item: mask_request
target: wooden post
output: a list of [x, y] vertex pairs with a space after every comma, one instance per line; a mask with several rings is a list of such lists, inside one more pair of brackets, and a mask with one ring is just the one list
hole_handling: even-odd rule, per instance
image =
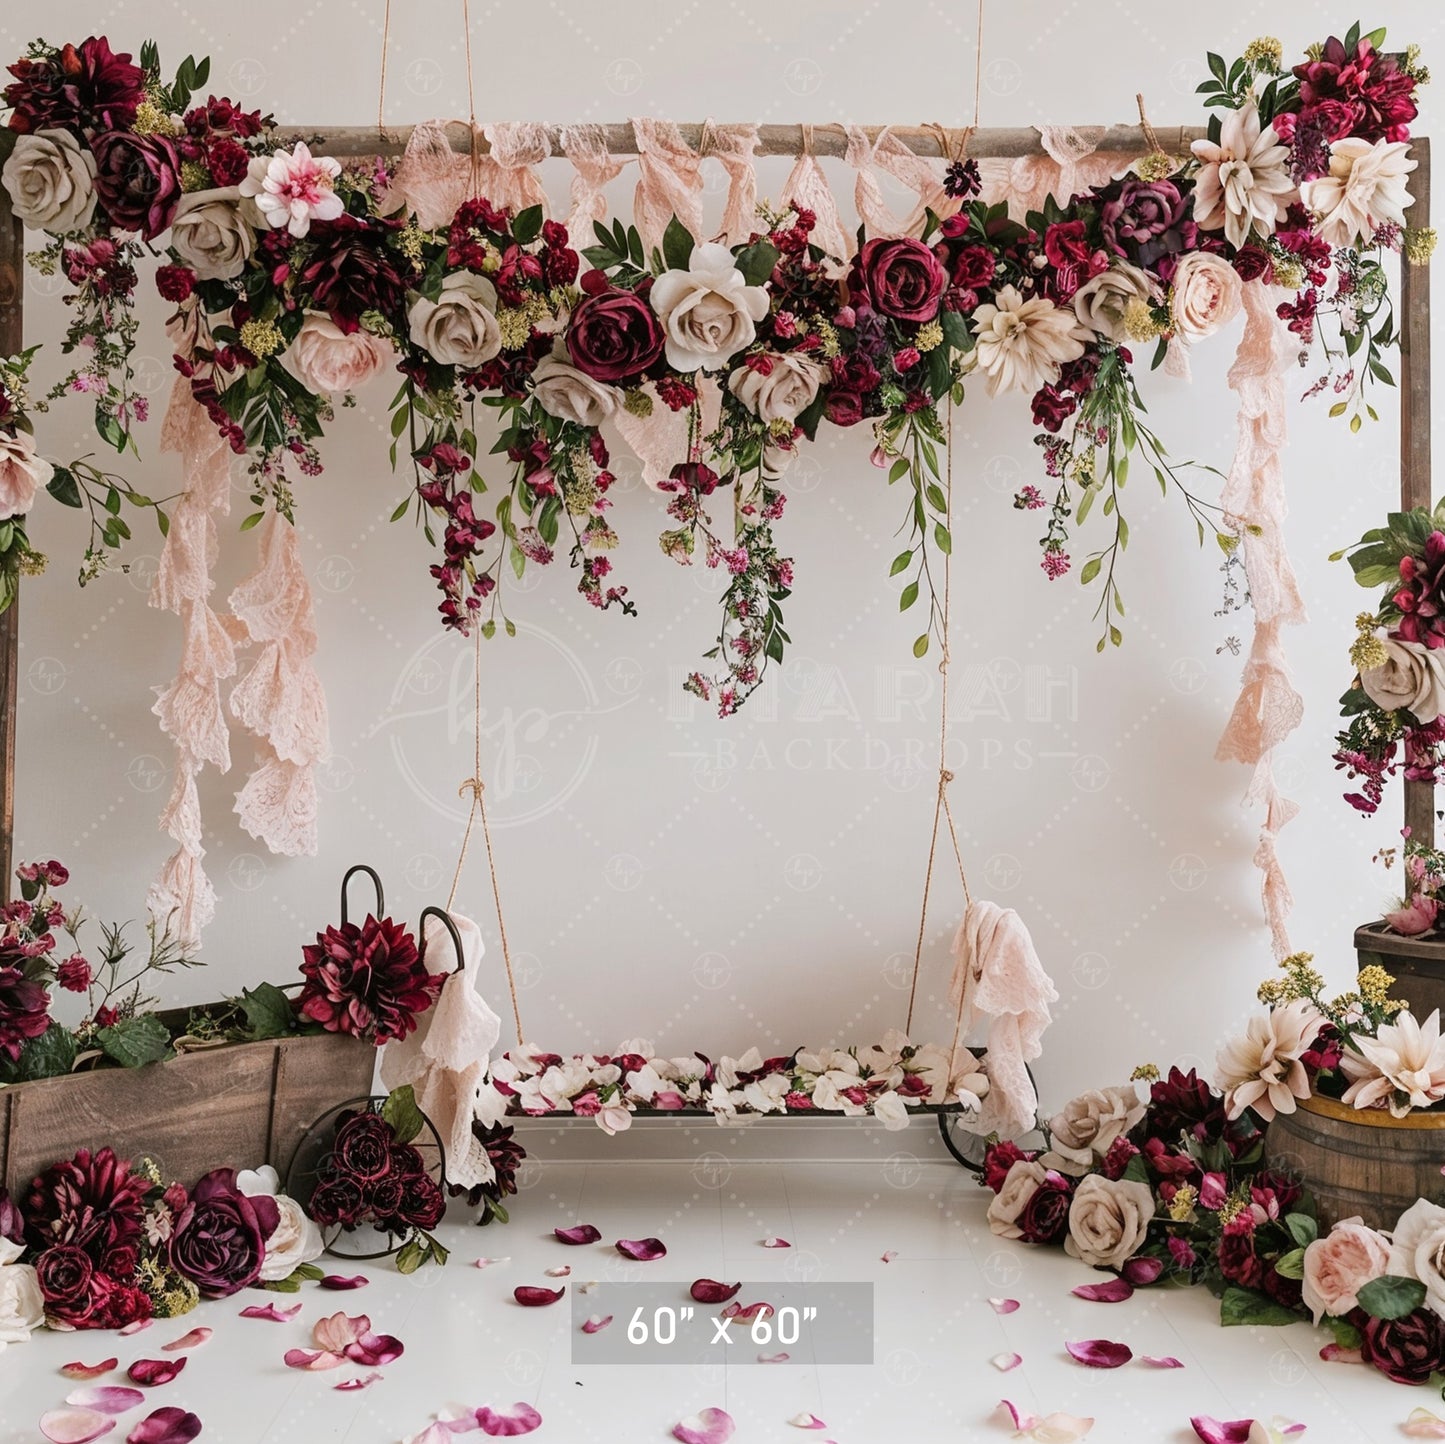
[[[1414, 265], [1402, 256], [1399, 313], [1401, 420], [1400, 445], [1400, 494], [1402, 510], [1433, 507], [1430, 432], [1430, 273], [1428, 265]], [[1432, 782], [1405, 782], [1405, 823], [1413, 839], [1427, 846], [1434, 846], [1436, 826], [1435, 788]], [[1418, 164], [1409, 181], [1414, 200], [1406, 216], [1409, 227], [1422, 229], [1430, 226], [1430, 143], [1428, 137], [1413, 140], [1410, 153]]]
[[[19, 602], [17, 597], [0, 617], [0, 901], [9, 900], [13, 857], [15, 758], [19, 656]], [[22, 350], [24, 273], [23, 228], [13, 214], [9, 192], [0, 186], [0, 358]]]

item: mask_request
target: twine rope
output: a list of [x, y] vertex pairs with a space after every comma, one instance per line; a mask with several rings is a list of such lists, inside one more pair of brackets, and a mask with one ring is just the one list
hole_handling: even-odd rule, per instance
[[524, 1044], [518, 993], [506, 926], [494, 851], [485, 803], [485, 784], [482, 777], [481, 752], [482, 713], [481, 708], [481, 628], [474, 623], [474, 741], [473, 772], [458, 788], [458, 796], [472, 795], [469, 811], [445, 911], [451, 912], [467, 856], [475, 821], [480, 821], [516, 1033], [519, 1046]]
[[385, 0], [380, 68], [379, 92], [377, 118], [378, 138], [385, 138], [384, 118], [384, 106], [387, 74], [391, 9], [391, 0]]
[[981, 85], [985, 0], [978, 0], [975, 54], [974, 94], [973, 99], [973, 118], [970, 132], [978, 127], [980, 116]]

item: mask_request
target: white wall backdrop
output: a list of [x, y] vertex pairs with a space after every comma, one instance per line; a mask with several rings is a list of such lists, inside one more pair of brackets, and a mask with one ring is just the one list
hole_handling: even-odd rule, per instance
[[[565, 1051], [649, 1034], [669, 1051], [867, 1040], [903, 1019], [933, 794], [938, 671], [909, 657], [916, 618], [900, 619], [887, 571], [902, 501], [868, 463], [869, 438], [827, 429], [791, 474], [785, 533], [798, 562], [790, 660], [771, 689], [726, 723], [677, 689], [712, 634], [717, 575], [679, 571], [653, 545], [662, 510], [620, 453], [618, 569], [642, 615], [594, 614], [562, 566], [530, 575], [512, 605], [522, 635], [484, 647], [484, 764], [529, 1036]], [[953, 792], [976, 890], [1023, 912], [1063, 996], [1041, 1071], [1047, 1096], [1114, 1079], [1137, 1061], [1209, 1060], [1271, 964], [1251, 861], [1257, 818], [1239, 808], [1247, 772], [1211, 759], [1239, 679], [1248, 614], [1220, 616], [1219, 556], [1142, 477], [1131, 490], [1125, 647], [1095, 657], [1091, 593], [1038, 572], [1035, 521], [1009, 499], [1039, 468], [1026, 401], [970, 399], [957, 418]], [[292, 861], [268, 857], [230, 813], [250, 745], [233, 737], [238, 776], [204, 775], [208, 861], [222, 897], [203, 972], [176, 979], [174, 997], [194, 1001], [292, 971], [305, 936], [333, 919], [338, 875], [355, 859], [379, 866], [399, 915], [445, 898], [465, 811], [456, 789], [470, 770], [471, 648], [437, 626], [425, 540], [387, 518], [408, 484], [386, 462], [385, 381], [333, 427], [322, 476], [300, 486], [298, 522], [314, 582], [335, 757], [323, 774], [320, 856]], [[568, 0], [521, 7], [473, 0], [477, 109], [483, 119], [611, 120], [645, 112], [670, 118], [967, 123], [971, 106], [975, 12], [972, 5], [675, 0], [605, 9]], [[55, 560], [23, 594], [17, 837], [18, 856], [58, 856], [74, 870], [73, 891], [103, 917], [139, 916], [146, 887], [169, 850], [155, 819], [171, 783], [169, 751], [149, 707], [178, 656], [177, 621], [146, 605], [159, 537], [139, 524], [129, 571], [76, 591], [72, 563], [85, 543], [77, 515], [38, 513], [32, 539]], [[1279, 759], [1281, 779], [1303, 809], [1280, 847], [1297, 898], [1292, 932], [1337, 980], [1349, 975], [1351, 927], [1377, 912], [1389, 888], [1369, 857], [1396, 836], [1398, 806], [1367, 823], [1346, 808], [1328, 756], [1358, 590], [1327, 554], [1375, 522], [1396, 495], [1396, 410], [1387, 395], [1382, 424], [1352, 438], [1318, 401], [1291, 407], [1291, 545], [1312, 619], [1287, 639], [1308, 718]], [[992, 1], [985, 21], [984, 124], [1129, 121], [1140, 88], [1158, 125], [1193, 121], [1205, 49], [1236, 53], [1259, 32], [1279, 35], [1289, 56], [1320, 35], [1319, 6], [1300, 0], [1218, 7]], [[383, 2], [195, 7], [155, 1], [22, 0], [0, 18], [0, 50], [107, 29], [118, 49], [157, 37], [166, 62], [210, 52], [216, 89], [294, 122], [359, 123], [374, 117]], [[467, 113], [459, 4], [394, 4], [389, 121]], [[1143, 382], [1152, 417], [1175, 454], [1227, 467], [1233, 443], [1232, 334], [1197, 348], [1192, 386], [1154, 374]], [[962, 901], [945, 871], [928, 939], [917, 1033], [943, 1036], [948, 944]], [[1445, 67], [1445, 25], [1437, 5], [1394, 1], [1363, 15]], [[55, 285], [31, 278], [26, 339], [48, 343], [42, 376], [56, 375], [63, 314]], [[141, 351], [157, 410], [171, 379], [160, 304], [147, 301]], [[131, 479], [152, 495], [176, 489], [175, 459], [158, 457], [158, 416]], [[96, 447], [79, 404], [44, 421], [48, 446], [59, 454]], [[223, 529], [222, 588], [251, 568], [254, 538]], [[493, 926], [480, 850], [472, 851], [460, 903]], [[764, 161], [761, 191], [777, 190], [784, 165]], [[633, 184], [626, 174], [612, 192], [625, 213]], [[568, 174], [560, 163], [545, 178], [562, 197]], [[239, 464], [234, 522], [246, 511]]]

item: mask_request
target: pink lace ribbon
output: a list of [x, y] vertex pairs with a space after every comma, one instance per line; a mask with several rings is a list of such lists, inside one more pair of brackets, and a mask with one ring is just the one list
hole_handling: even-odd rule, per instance
[[815, 226], [811, 237], [827, 254], [843, 259], [847, 258], [853, 248], [850, 238], [841, 223], [835, 199], [818, 157], [809, 151], [798, 157], [781, 191], [780, 204], [810, 210], [815, 214]]
[[[653, 401], [651, 413], [646, 417], [639, 417], [622, 409], [614, 417], [618, 432], [642, 465], [642, 476], [645, 484], [655, 488], [668, 477], [673, 467], [688, 458], [688, 411], [673, 412], [657, 396], [650, 382], [645, 389]], [[717, 427], [721, 412], [721, 393], [718, 381], [713, 377], [699, 374], [697, 381], [700, 416], [699, 434], [706, 435]]]
[[710, 157], [719, 161], [728, 177], [728, 191], [718, 236], [729, 245], [745, 241], [754, 228], [757, 199], [754, 157], [758, 143], [757, 125], [705, 123], [699, 151], [695, 152], [685, 143], [677, 124], [643, 116], [632, 119], [638, 150], [639, 177], [634, 200], [634, 220], [646, 246], [660, 245], [668, 223], [674, 215], [696, 239], [704, 239], [702, 162]]
[[[515, 211], [535, 205], [547, 206], [545, 193], [533, 168], [550, 155], [550, 134], [545, 124], [532, 122], [495, 123], [473, 128], [474, 149], [471, 153], [454, 151], [448, 134], [449, 126], [470, 123], [435, 119], [416, 124], [394, 174], [385, 200], [388, 211], [412, 211], [423, 228], [432, 229], [446, 227], [461, 204], [470, 197], [484, 196], [497, 206], [510, 206]], [[491, 149], [482, 152], [480, 142], [484, 137]]]
[[610, 208], [603, 188], [621, 173], [624, 164], [609, 153], [605, 129], [599, 125], [580, 124], [561, 127], [558, 142], [575, 171], [570, 187], [571, 209], [566, 226], [575, 248], [592, 244], [592, 222], [608, 220]]
[[1304, 701], [1291, 684], [1282, 644], [1281, 627], [1306, 621], [1304, 605], [1284, 544], [1283, 527], [1286, 510], [1281, 461], [1286, 429], [1283, 369], [1289, 364], [1269, 291], [1256, 280], [1243, 286], [1246, 326], [1228, 381], [1239, 397], [1238, 444], [1221, 500], [1226, 519], [1241, 532], [1241, 546], [1256, 620], [1252, 645], [1244, 670], [1241, 691], [1215, 754], [1219, 760], [1238, 760], [1255, 768], [1244, 801], [1262, 806], [1264, 814], [1254, 861], [1262, 874], [1262, 898], [1276, 956], [1283, 957], [1291, 951], [1285, 922], [1293, 902], [1277, 853], [1277, 833], [1297, 814], [1298, 806], [1280, 793], [1272, 771], [1272, 751], [1301, 723]]
[[990, 203], [1007, 202], [1011, 218], [1021, 221], [1030, 210], [1039, 210], [1049, 195], [1063, 203], [1080, 190], [1105, 183], [1134, 158], [1095, 150], [1106, 131], [1104, 127], [1040, 126], [1038, 130], [1043, 153], [1013, 158], [980, 158], [979, 163], [983, 198]]
[[[870, 236], [897, 236], [916, 232], [929, 208], [941, 216], [951, 214], [958, 206], [944, 193], [941, 166], [917, 155], [886, 127], [871, 141], [862, 126], [848, 126], [845, 162], [856, 170], [855, 202], [858, 215]], [[882, 170], [915, 194], [916, 200], [909, 212], [901, 217], [894, 214], [885, 202], [876, 170]]]

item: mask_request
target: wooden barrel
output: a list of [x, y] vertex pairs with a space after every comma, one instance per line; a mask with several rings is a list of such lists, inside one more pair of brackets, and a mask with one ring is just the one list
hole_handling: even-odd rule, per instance
[[1322, 1229], [1342, 1219], [1358, 1216], [1373, 1228], [1392, 1229], [1401, 1214], [1421, 1196], [1437, 1200], [1442, 1190], [1441, 1166], [1445, 1164], [1445, 1113], [1414, 1112], [1397, 1119], [1384, 1110], [1357, 1110], [1332, 1099], [1315, 1097], [1299, 1102], [1296, 1113], [1278, 1116], [1268, 1127], [1264, 1146], [1267, 1166], [1303, 1180], [1317, 1201]]

